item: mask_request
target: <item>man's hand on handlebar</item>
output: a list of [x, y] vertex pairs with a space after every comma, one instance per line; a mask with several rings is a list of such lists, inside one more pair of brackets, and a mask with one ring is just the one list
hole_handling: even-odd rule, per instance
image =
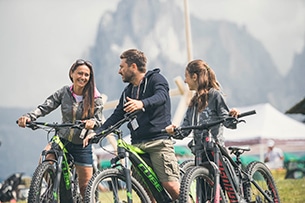
[[176, 129], [178, 128], [174, 125], [172, 124], [168, 126], [165, 128], [165, 131], [169, 134], [174, 138], [177, 139], [181, 139], [185, 138], [185, 137], [181, 131], [182, 130]]
[[83, 148], [84, 148], [89, 144], [90, 140], [90, 139], [95, 138], [93, 137], [97, 134], [95, 133], [89, 133], [83, 140]]
[[165, 128], [165, 130], [166, 132], [171, 135], [174, 135], [176, 126], [172, 124], [168, 126]]

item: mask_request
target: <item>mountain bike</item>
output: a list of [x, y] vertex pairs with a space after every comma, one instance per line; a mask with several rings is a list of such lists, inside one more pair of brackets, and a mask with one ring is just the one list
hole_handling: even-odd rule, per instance
[[[117, 155], [111, 159], [111, 168], [105, 169], [101, 171], [97, 171], [89, 182], [87, 188], [85, 196], [85, 203], [102, 202], [113, 202], [117, 203], [126, 202], [130, 203], [133, 202], [149, 203], [151, 201], [145, 189], [141, 184], [142, 182], [158, 202], [172, 202], [171, 197], [163, 187], [157, 176], [151, 167], [147, 164], [143, 158], [143, 156], [147, 155], [144, 151], [132, 145], [127, 143], [123, 139], [122, 131], [118, 128], [125, 122], [129, 122], [136, 118], [138, 111], [129, 114], [125, 114], [124, 118], [100, 133], [90, 140], [91, 143], [95, 143], [99, 142], [109, 134], [113, 133], [117, 135]], [[139, 181], [133, 176], [130, 167], [131, 163], [132, 164], [137, 174], [143, 180]], [[118, 161], [123, 159], [124, 160], [123, 164]]]
[[[240, 155], [251, 149], [248, 147], [229, 147], [230, 154], [225, 147], [224, 147], [217, 142], [217, 138], [211, 137], [210, 128], [221, 123], [231, 124], [232, 128], [236, 128], [237, 124], [244, 121], [231, 117], [225, 118], [213, 121], [206, 121], [205, 123], [198, 125], [179, 127], [175, 129], [175, 133], [181, 133], [182, 130], [199, 130], [203, 132], [199, 137], [194, 135], [194, 140], [191, 146], [195, 153], [194, 166], [189, 168], [182, 177], [180, 191], [179, 202], [185, 203], [188, 202], [205, 203], [210, 202], [216, 203], [223, 202], [236, 202], [240, 203], [245, 202], [257, 202], [255, 203], [270, 202], [279, 203], [280, 200], [277, 188], [274, 180], [270, 171], [264, 163], [256, 161], [250, 163], [245, 167], [242, 166]], [[255, 111], [251, 111], [240, 114], [239, 118], [250, 115], [255, 114]], [[229, 155], [234, 154], [235, 156], [235, 160]]]
[[70, 202], [77, 203], [82, 203], [82, 197], [80, 192], [76, 170], [73, 157], [67, 150], [62, 142], [59, 137], [58, 132], [61, 128], [76, 128], [83, 129], [85, 124], [80, 121], [75, 123], [67, 123], [59, 124], [55, 123], [39, 122], [35, 122], [33, 121], [26, 124], [26, 126], [34, 130], [38, 129], [42, 129], [48, 132], [48, 137], [51, 132], [55, 132], [51, 139], [51, 149], [47, 151], [43, 150], [41, 154], [41, 163], [37, 167], [33, 175], [30, 186], [28, 197], [28, 203], [66, 203]]

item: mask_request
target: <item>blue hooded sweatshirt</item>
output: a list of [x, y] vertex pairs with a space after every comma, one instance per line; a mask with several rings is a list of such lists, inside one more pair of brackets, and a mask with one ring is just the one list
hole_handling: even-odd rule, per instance
[[143, 102], [145, 111], [138, 113], [136, 119], [139, 127], [134, 130], [130, 123], [127, 125], [130, 131], [131, 135], [131, 144], [166, 138], [164, 139], [169, 138], [169, 135], [160, 133], [156, 133], [163, 129], [167, 126], [171, 124], [171, 106], [169, 92], [169, 86], [167, 80], [160, 73], [160, 69], [156, 69], [147, 72], [140, 85], [136, 96], [134, 95], [133, 86], [131, 83], [126, 87], [122, 93], [120, 98], [119, 103], [112, 114], [99, 129], [95, 130], [97, 134], [103, 130], [114, 124], [120, 120], [124, 118], [125, 111], [124, 110], [124, 104], [126, 101], [126, 97], [129, 97], [133, 99], [138, 99]]

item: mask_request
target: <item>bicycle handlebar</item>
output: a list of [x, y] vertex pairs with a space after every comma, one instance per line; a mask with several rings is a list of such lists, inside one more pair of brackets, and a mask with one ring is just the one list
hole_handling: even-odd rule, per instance
[[97, 134], [92, 138], [89, 141], [89, 143], [98, 143], [100, 139], [101, 139], [109, 134], [114, 132], [121, 127], [124, 123], [132, 120], [138, 116], [136, 115], [140, 112], [144, 112], [145, 111], [144, 107], [143, 109], [134, 111], [134, 112], [124, 114], [124, 118], [118, 121], [118, 122]]
[[[43, 126], [53, 128], [61, 128], [68, 127], [82, 129], [85, 127], [85, 122], [81, 120], [78, 120], [74, 123], [60, 123], [60, 124], [55, 122], [53, 123], [45, 122], [31, 121], [26, 123], [26, 127], [33, 129], [31, 130], [35, 130], [37, 129], [41, 127], [39, 126]], [[18, 121], [15, 122], [18, 124]]]
[[[97, 134], [92, 138], [89, 141], [89, 143], [98, 143], [100, 139], [101, 139], [111, 133], [112, 133], [118, 129], [126, 122], [130, 121], [135, 118], [136, 118], [138, 113], [141, 112], [145, 111], [145, 109], [140, 109], [142, 110], [138, 110], [131, 113], [127, 113], [125, 114], [123, 119], [119, 120], [118, 122]], [[175, 128], [175, 131], [184, 130], [195, 129], [204, 130], [202, 129], [207, 129], [213, 126], [224, 122], [230, 120], [233, 122], [235, 121], [236, 123], [241, 122], [237, 120], [239, 119], [230, 116], [228, 117], [214, 121], [207, 121], [207, 122], [200, 125], [188, 126], [181, 127]], [[251, 115], [256, 114], [256, 110], [251, 110], [253, 111], [248, 111], [240, 114], [239, 113], [238, 118], [240, 118]], [[166, 133], [166, 129], [162, 129], [162, 130], [154, 133]]]
[[[218, 120], [212, 121], [207, 121], [199, 125], [186, 126], [180, 127], [175, 128], [174, 131], [187, 130], [195, 129], [199, 130], [208, 129], [216, 125], [226, 122], [231, 122], [232, 124], [236, 124], [240, 122], [242, 122], [241, 121], [237, 119], [238, 118], [240, 118], [256, 114], [256, 111], [254, 110], [250, 110], [252, 111], [249, 111], [239, 114], [236, 119], [235, 117], [229, 116]], [[166, 132], [164, 128], [162, 131], [162, 132]]]
[[255, 110], [251, 110], [251, 111], [244, 112], [238, 115], [237, 117], [239, 118], [252, 115], [256, 114], [256, 111]]

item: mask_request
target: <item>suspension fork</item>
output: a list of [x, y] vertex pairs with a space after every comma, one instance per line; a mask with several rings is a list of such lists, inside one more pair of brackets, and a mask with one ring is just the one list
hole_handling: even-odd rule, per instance
[[219, 162], [219, 155], [220, 151], [218, 147], [214, 147], [214, 163], [216, 163], [214, 167], [215, 176], [214, 178], [214, 182], [215, 180], [213, 188], [215, 192], [214, 203], [219, 203], [220, 201], [220, 172], [218, 164]]
[[58, 157], [57, 162], [58, 163], [54, 163], [57, 165], [56, 170], [56, 175], [54, 183], [53, 192], [53, 194], [54, 200], [58, 200], [59, 198], [58, 194], [59, 195], [58, 191], [59, 189], [60, 183], [62, 172], [62, 165], [63, 157], [61, 153]]
[[[200, 180], [196, 181], [196, 191], [197, 195], [196, 195], [198, 199], [196, 199], [196, 202], [203, 202], [203, 191], [204, 187], [201, 180], [199, 179]], [[203, 162], [202, 158], [203, 154], [203, 150], [196, 150], [195, 153], [195, 166], [200, 166]], [[193, 140], [193, 145], [195, 148], [195, 144]]]
[[[212, 141], [211, 136], [209, 136], [205, 138], [204, 147], [204, 149], [206, 150], [200, 150], [196, 150], [196, 153], [195, 157], [196, 157], [195, 161], [195, 165], [202, 165], [203, 163], [202, 157], [204, 153], [209, 153], [205, 155], [208, 156], [210, 155], [208, 154], [212, 154], [214, 162], [209, 162], [209, 164], [212, 168], [214, 173], [214, 180], [213, 191], [215, 191], [214, 194], [214, 203], [219, 203], [220, 201], [221, 196], [220, 191], [220, 178], [219, 161], [220, 155], [219, 157], [220, 152], [219, 148], [215, 146], [217, 145]], [[199, 190], [200, 194], [202, 190], [203, 191], [202, 185], [201, 183], [197, 183], [197, 190]], [[199, 198], [198, 202], [202, 202], [203, 201], [202, 198], [204, 198], [200, 195], [197, 195]], [[208, 150], [208, 152], [205, 151]]]
[[128, 159], [129, 161], [129, 154], [124, 148], [120, 147], [119, 146], [119, 150], [125, 151], [123, 152], [124, 154], [124, 160], [125, 164], [124, 162], [125, 167], [123, 167], [123, 172], [125, 176], [126, 181], [127, 195], [127, 201], [128, 203], [132, 203], [133, 199], [132, 201], [132, 189], [131, 178], [131, 174], [130, 165]]
[[[123, 147], [118, 146], [117, 148], [118, 152], [118, 155], [112, 159], [111, 160], [111, 164], [112, 166], [116, 166], [116, 162], [120, 160], [120, 159], [124, 159], [123, 168], [122, 166], [123, 173], [125, 177], [126, 187], [127, 197], [127, 201], [128, 203], [132, 203], [132, 189], [131, 176], [131, 172], [129, 162], [129, 152]], [[118, 193], [119, 189], [119, 186], [116, 178], [114, 177], [112, 177], [112, 184], [113, 182], [112, 188], [113, 186], [114, 201], [115, 203], [119, 203]]]

